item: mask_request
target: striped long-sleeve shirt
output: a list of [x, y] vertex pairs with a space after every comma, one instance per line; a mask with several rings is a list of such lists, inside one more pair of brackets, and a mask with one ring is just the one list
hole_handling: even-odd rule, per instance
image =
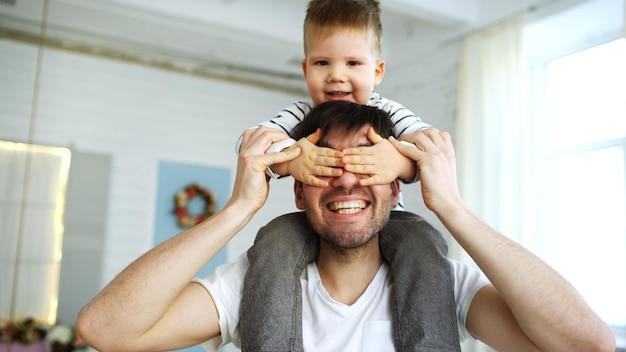
[[[404, 134], [410, 133], [425, 129], [432, 127], [425, 123], [415, 114], [400, 104], [396, 102], [383, 97], [374, 91], [366, 105], [376, 107], [388, 113], [393, 123], [393, 133], [394, 137], [399, 138]], [[287, 141], [275, 144], [276, 147], [272, 147], [267, 151], [278, 151], [288, 146], [295, 144], [293, 137], [293, 133], [295, 128], [312, 108], [312, 103], [299, 101], [294, 103], [282, 110], [273, 118], [258, 125], [267, 127], [279, 130], [289, 135], [292, 139]], [[239, 152], [242, 140], [242, 136], [240, 136], [237, 142], [236, 149], [237, 153]]]

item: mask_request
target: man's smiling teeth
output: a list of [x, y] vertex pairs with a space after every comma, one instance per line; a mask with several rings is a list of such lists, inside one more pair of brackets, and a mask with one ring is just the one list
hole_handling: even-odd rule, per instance
[[364, 201], [358, 200], [353, 200], [355, 201], [337, 202], [329, 204], [329, 209], [334, 212], [340, 214], [353, 214], [358, 212], [365, 208], [368, 204]]

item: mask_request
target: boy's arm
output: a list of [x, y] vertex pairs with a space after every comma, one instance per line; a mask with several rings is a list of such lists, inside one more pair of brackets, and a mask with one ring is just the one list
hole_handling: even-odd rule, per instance
[[[252, 129], [264, 126], [284, 133], [284, 137], [269, 147], [267, 153], [280, 151], [297, 143], [291, 136], [295, 128], [298, 124], [311, 109], [309, 104], [301, 101], [297, 101], [278, 112], [276, 116], [269, 120], [263, 122], [251, 128]], [[286, 167], [279, 165], [267, 165], [266, 174], [272, 178], [278, 179], [282, 176], [287, 176]], [[243, 134], [239, 136], [236, 143], [235, 150], [238, 156], [240, 151], [242, 142]]]
[[[379, 103], [382, 109], [388, 112], [395, 128], [393, 128], [394, 137], [401, 141], [411, 141], [418, 135], [431, 128], [431, 125], [425, 122], [416, 114], [401, 104], [392, 100], [382, 97], [379, 98]], [[400, 176], [399, 178], [406, 183], [414, 183], [420, 180], [419, 170], [416, 164], [414, 168], [404, 169], [408, 174], [408, 176]]]
[[381, 96], [377, 93], [374, 93], [372, 99], [374, 100], [372, 104], [367, 104], [370, 105], [375, 106], [388, 113], [393, 123], [393, 133], [394, 137], [400, 140], [404, 139], [405, 135], [411, 134], [418, 131], [422, 131], [431, 128], [431, 126], [423, 121], [421, 119], [418, 115], [413, 112], [399, 103]]
[[392, 139], [392, 143], [403, 153], [417, 161], [420, 169], [422, 193], [426, 206], [434, 212], [459, 244], [463, 247], [489, 279], [494, 286], [486, 286], [477, 293], [470, 306], [466, 319], [468, 329], [472, 335], [499, 350], [510, 350], [514, 347], [524, 350], [559, 351], [615, 351], [615, 339], [611, 330], [587, 304], [571, 284], [547, 264], [518, 244], [494, 230], [476, 216], [465, 206], [458, 189], [454, 151], [449, 134], [431, 129], [420, 135], [413, 141], [418, 148], [409, 146]]
[[[254, 127], [263, 126], [278, 130], [285, 133], [284, 138], [270, 146], [266, 152], [271, 153], [283, 150], [287, 148], [301, 148], [301, 156], [294, 160], [288, 163], [278, 163], [268, 166], [265, 173], [272, 178], [279, 178], [290, 175], [298, 181], [315, 186], [326, 186], [326, 182], [319, 179], [317, 176], [340, 176], [341, 170], [336, 168], [342, 166], [341, 159], [342, 153], [329, 148], [322, 148], [315, 145], [317, 140], [312, 143], [306, 141], [311, 139], [309, 138], [300, 140], [296, 142], [292, 137], [294, 129], [311, 109], [311, 106], [307, 103], [299, 101], [280, 111], [277, 116]], [[236, 145], [236, 152], [239, 153], [242, 137], [240, 136]]]
[[[275, 143], [279, 143], [285, 139], [291, 139], [295, 144], [295, 140], [292, 139], [293, 132], [295, 128], [309, 111], [311, 110], [311, 105], [305, 102], [298, 101], [285, 108], [278, 112], [276, 116], [266, 121], [260, 123], [256, 126], [250, 127], [253, 129], [262, 126], [277, 130], [284, 133], [286, 136]], [[243, 134], [241, 134], [236, 143], [236, 152], [238, 156], [241, 147]], [[279, 150], [283, 149], [288, 146], [282, 146]]]
[[82, 309], [77, 320], [77, 332], [90, 346], [102, 351], [175, 350], [205, 341], [219, 334], [218, 315], [211, 297], [201, 285], [190, 282], [199, 270], [244, 227], [265, 202], [269, 191], [268, 182], [264, 173], [266, 166], [291, 159], [298, 155], [299, 149], [278, 153], [266, 154], [265, 151], [271, 143], [279, 140], [281, 134], [274, 130], [260, 128], [244, 132], [242, 148], [238, 161], [235, 183], [231, 197], [222, 210], [200, 224], [162, 243], [133, 262]]
[[327, 182], [320, 180], [317, 176], [340, 176], [342, 171], [338, 168], [342, 166], [341, 157], [344, 156], [342, 152], [329, 148], [319, 147], [315, 145], [319, 139], [319, 133], [315, 133], [296, 142], [292, 139], [286, 140], [272, 144], [272, 145], [265, 153], [272, 153], [281, 151], [287, 148], [300, 148], [301, 152], [297, 158], [281, 163], [277, 163], [267, 167], [266, 174], [275, 179], [290, 175], [296, 180], [309, 185], [318, 186], [326, 186]]

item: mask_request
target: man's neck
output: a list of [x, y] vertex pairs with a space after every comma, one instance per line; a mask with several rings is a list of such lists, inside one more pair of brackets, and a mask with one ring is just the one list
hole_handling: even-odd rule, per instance
[[356, 249], [338, 249], [330, 246], [322, 240], [320, 243], [320, 251], [316, 263], [321, 280], [324, 287], [332, 298], [347, 305], [353, 305], [364, 292], [378, 271], [382, 264], [383, 260], [379, 247], [379, 239], [378, 235], [373, 238], [365, 245]]

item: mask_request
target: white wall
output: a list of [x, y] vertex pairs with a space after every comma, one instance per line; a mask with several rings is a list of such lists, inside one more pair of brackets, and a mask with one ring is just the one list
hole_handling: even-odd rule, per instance
[[[236, 161], [234, 143], [243, 130], [272, 115], [298, 97], [282, 93], [172, 72], [129, 63], [46, 48], [44, 54], [38, 110], [33, 125], [32, 143], [68, 147], [72, 150], [111, 155], [112, 163], [103, 282], [107, 282], [131, 261], [153, 245], [153, 225], [158, 161], [163, 160], [230, 168], [234, 177]], [[1, 39], [0, 49], [0, 139], [23, 142], [29, 140], [30, 115], [37, 47]], [[273, 185], [268, 205], [231, 245], [230, 250], [238, 253], [251, 243], [256, 229], [276, 214], [293, 210], [290, 181], [284, 180]]]
[[[32, 143], [68, 147], [76, 151], [111, 155], [112, 165], [102, 284], [108, 282], [130, 262], [152, 246], [158, 162], [162, 160], [230, 168], [234, 178], [236, 161], [234, 145], [242, 130], [272, 116], [280, 109], [299, 97], [280, 92], [216, 80], [207, 79], [130, 63], [54, 49], [44, 49], [39, 103], [32, 129]], [[387, 72], [384, 83], [378, 90], [384, 95], [403, 104], [422, 116], [424, 120], [440, 129], [449, 130], [453, 127], [456, 96], [457, 47], [452, 45], [438, 53], [426, 55], [396, 72]], [[0, 39], [0, 140], [28, 141], [37, 46]], [[252, 242], [257, 229], [277, 215], [294, 210], [291, 178], [273, 182], [268, 203], [244, 230], [229, 245], [230, 258], [244, 251]], [[418, 185], [404, 185], [403, 192], [407, 209], [422, 213], [429, 213], [423, 208]]]
[[[440, 45], [437, 50], [430, 51], [426, 50], [416, 53], [413, 59], [404, 58], [407, 64], [394, 67], [393, 70], [387, 70], [379, 91], [387, 97], [401, 103], [421, 117], [423, 121], [440, 130], [450, 132], [454, 140], [458, 83], [458, 74], [461, 40], [444, 45]], [[409, 210], [417, 213], [423, 216], [441, 231], [447, 235], [447, 231], [432, 212], [425, 207], [421, 195], [419, 184], [401, 185], [405, 207]], [[407, 41], [407, 46], [421, 47], [416, 39]]]

